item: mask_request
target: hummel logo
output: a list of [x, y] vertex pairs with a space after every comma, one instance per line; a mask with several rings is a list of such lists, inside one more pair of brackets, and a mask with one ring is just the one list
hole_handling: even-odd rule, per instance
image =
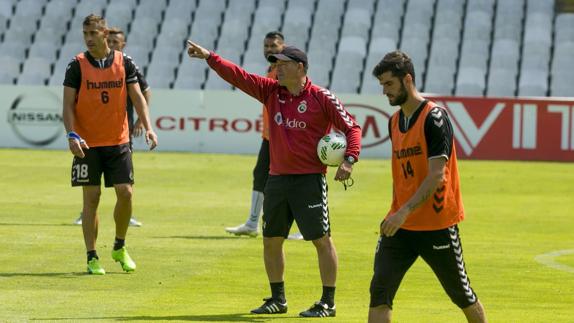
[[320, 203], [317, 204], [312, 205], [308, 205], [309, 210], [310, 209], [320, 207], [323, 205]]
[[440, 119], [440, 118], [442, 114], [441, 110], [437, 108], [435, 108], [431, 113], [432, 117], [436, 119]]
[[433, 250], [441, 250], [450, 248], [450, 245], [448, 244], [444, 245], [437, 246], [433, 245]]

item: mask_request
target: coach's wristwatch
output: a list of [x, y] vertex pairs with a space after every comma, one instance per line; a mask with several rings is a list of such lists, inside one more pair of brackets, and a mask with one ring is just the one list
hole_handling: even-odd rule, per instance
[[356, 161], [355, 157], [348, 155], [350, 156], [345, 156], [345, 161], [346, 161], [351, 164], [353, 165]]

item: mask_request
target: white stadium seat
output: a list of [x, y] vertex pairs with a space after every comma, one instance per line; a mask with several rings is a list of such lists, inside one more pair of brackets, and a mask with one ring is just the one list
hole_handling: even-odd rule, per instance
[[[417, 86], [421, 91], [450, 94], [511, 96], [523, 93], [530, 95], [563, 95], [571, 92], [562, 70], [574, 70], [574, 14], [561, 12], [552, 0], [260, 0], [0, 0], [0, 57], [18, 61], [18, 69], [23, 68], [30, 59], [46, 59], [55, 71], [47, 75], [49, 85], [61, 83], [63, 72], [71, 57], [85, 49], [82, 33], [82, 21], [89, 13], [104, 14], [108, 25], [121, 28], [127, 35], [127, 52], [142, 69], [159, 70], [160, 60], [173, 65], [174, 75], [155, 81], [159, 87], [230, 89], [210, 74], [204, 64], [190, 64], [188, 59], [181, 60], [181, 54], [185, 54], [185, 39], [192, 39], [207, 48], [223, 54], [236, 63], [259, 68], [263, 74], [268, 64], [262, 56], [262, 44], [265, 34], [276, 29], [284, 33], [287, 43], [307, 51], [310, 62], [309, 76], [318, 84], [347, 92], [380, 94], [381, 89], [371, 75], [371, 70], [386, 53], [399, 48], [411, 56], [416, 72]], [[27, 68], [24, 76], [0, 74], [0, 82], [43, 83], [45, 77], [33, 78]], [[533, 72], [543, 73], [534, 81]]]

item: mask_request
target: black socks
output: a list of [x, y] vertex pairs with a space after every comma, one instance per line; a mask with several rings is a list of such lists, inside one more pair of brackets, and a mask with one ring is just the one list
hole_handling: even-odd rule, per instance
[[[115, 238], [113, 250], [117, 250], [122, 248], [125, 244], [125, 239], [123, 239]], [[91, 250], [87, 252], [87, 260], [88, 262], [94, 258], [99, 259], [96, 250]]]
[[321, 299], [322, 302], [327, 304], [329, 307], [333, 307], [334, 305], [334, 299], [335, 291], [335, 287], [333, 287], [323, 286], [323, 293]]
[[270, 283], [271, 290], [272, 294], [272, 298], [279, 301], [279, 302], [284, 303], [286, 302], [284, 287], [284, 282], [277, 282], [275, 283]]
[[99, 256], [98, 258], [96, 250], [92, 250], [87, 252], [87, 262], [88, 262], [92, 259], [94, 258], [99, 259]]
[[113, 250], [118, 250], [125, 246], [125, 239], [120, 239], [116, 237], [115, 240]]
[[[275, 283], [270, 283], [271, 290], [273, 299], [277, 300], [282, 303], [286, 303], [284, 284], [284, 282], [277, 282]], [[320, 301], [332, 308], [335, 304], [334, 301], [335, 291], [336, 287], [323, 286], [323, 293]]]

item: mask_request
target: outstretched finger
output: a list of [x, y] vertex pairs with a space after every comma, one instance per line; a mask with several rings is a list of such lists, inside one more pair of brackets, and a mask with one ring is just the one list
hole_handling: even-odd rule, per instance
[[187, 45], [193, 48], [198, 48], [199, 46], [190, 40], [187, 40]]

